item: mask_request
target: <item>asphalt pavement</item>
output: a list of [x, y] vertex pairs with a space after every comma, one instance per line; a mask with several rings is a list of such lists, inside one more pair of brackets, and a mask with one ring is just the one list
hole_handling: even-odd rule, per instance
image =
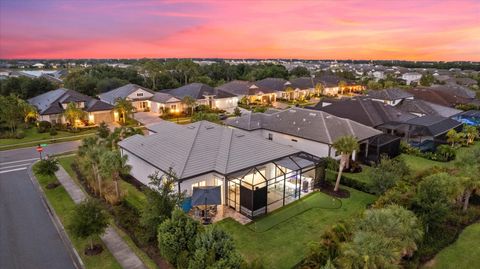
[[[29, 166], [40, 157], [34, 147], [4, 151], [0, 151], [0, 269], [65, 269], [76, 268], [70, 246], [63, 241], [46, 206], [38, 189], [31, 180], [28, 172]], [[81, 142], [78, 141], [67, 142], [49, 145], [45, 147], [44, 154], [56, 154], [75, 150]]]

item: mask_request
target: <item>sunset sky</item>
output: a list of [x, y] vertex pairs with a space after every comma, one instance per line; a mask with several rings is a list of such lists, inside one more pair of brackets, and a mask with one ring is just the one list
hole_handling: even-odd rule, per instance
[[0, 0], [0, 58], [123, 58], [162, 57], [275, 58], [329, 59], [393, 59], [416, 60], [459, 60], [480, 61], [480, 0], [462, 0], [450, 1], [434, 0], [334, 1], [167, 1], [100, 1]]

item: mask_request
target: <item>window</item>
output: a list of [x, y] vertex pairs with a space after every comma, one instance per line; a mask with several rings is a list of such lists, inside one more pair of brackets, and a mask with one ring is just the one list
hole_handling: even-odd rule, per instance
[[295, 139], [291, 139], [292, 142], [297, 142], [299, 141]]
[[140, 92], [135, 95], [138, 97], [143, 97], [144, 94], [141, 92]]
[[170, 105], [170, 109], [172, 110], [176, 110], [176, 105]]
[[268, 133], [268, 140], [273, 140], [273, 134], [272, 133]]

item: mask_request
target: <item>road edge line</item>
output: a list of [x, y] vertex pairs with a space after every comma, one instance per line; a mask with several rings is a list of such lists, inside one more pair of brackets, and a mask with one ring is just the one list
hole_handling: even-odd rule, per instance
[[86, 268], [80, 256], [70, 240], [63, 225], [55, 211], [48, 200], [45, 193], [38, 182], [38, 180], [34, 174], [32, 168], [34, 164], [38, 162], [38, 161], [32, 163], [28, 168], [28, 174], [31, 181], [41, 195], [40, 196], [44, 206], [47, 210], [48, 214], [54, 225], [60, 237], [62, 242], [66, 247], [68, 253], [73, 262], [74, 266], [78, 269], [84, 269]]

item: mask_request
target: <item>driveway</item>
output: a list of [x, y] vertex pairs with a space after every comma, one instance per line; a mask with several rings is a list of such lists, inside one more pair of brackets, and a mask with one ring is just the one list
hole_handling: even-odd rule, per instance
[[157, 123], [163, 121], [160, 117], [159, 119], [159, 114], [151, 112], [138, 112], [134, 114], [134, 119], [135, 119], [141, 123], [141, 124], [146, 125]]
[[[28, 167], [39, 157], [34, 147], [4, 151], [0, 151], [0, 268], [10, 269], [23, 268], [28, 269], [32, 268], [45, 269], [72, 269], [76, 267], [72, 258], [72, 250], [62, 239], [42, 199], [38, 189], [33, 184], [28, 173]], [[80, 141], [73, 141], [46, 146], [45, 151], [49, 154], [59, 153], [76, 149]]]

